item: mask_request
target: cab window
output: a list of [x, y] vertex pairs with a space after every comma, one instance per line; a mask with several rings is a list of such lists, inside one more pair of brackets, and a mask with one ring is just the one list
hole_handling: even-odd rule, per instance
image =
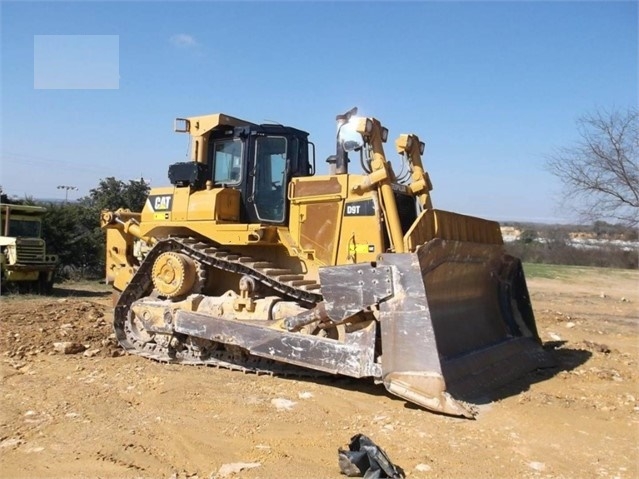
[[242, 178], [242, 141], [239, 139], [216, 140], [214, 144], [213, 171], [213, 183], [216, 185], [236, 185], [240, 183]]
[[16, 219], [9, 219], [9, 227], [8, 236], [17, 237], [40, 238], [40, 229], [41, 223], [38, 221], [32, 221]]

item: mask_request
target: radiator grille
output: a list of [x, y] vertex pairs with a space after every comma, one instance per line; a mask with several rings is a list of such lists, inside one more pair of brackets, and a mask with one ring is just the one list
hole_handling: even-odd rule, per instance
[[45, 262], [45, 245], [44, 241], [37, 239], [23, 239], [18, 241], [16, 245], [17, 255], [17, 262], [23, 264], [32, 264]]

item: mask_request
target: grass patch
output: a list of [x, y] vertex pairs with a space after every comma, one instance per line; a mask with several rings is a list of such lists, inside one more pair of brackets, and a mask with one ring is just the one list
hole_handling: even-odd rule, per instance
[[569, 279], [578, 279], [584, 276], [598, 276], [604, 278], [633, 279], [639, 279], [639, 271], [623, 269], [582, 266], [562, 265], [535, 263], [524, 263], [523, 265], [525, 274], [527, 278], [560, 279], [566, 280]]

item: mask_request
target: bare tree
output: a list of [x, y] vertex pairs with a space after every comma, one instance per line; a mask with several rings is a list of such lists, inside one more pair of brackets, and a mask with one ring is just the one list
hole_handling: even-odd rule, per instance
[[582, 117], [577, 122], [580, 139], [575, 145], [559, 149], [547, 159], [546, 168], [561, 180], [565, 187], [563, 194], [564, 205], [572, 207], [584, 220], [611, 219], [630, 226], [637, 226], [639, 222], [639, 113], [637, 109], [629, 109], [625, 111], [599, 111]]

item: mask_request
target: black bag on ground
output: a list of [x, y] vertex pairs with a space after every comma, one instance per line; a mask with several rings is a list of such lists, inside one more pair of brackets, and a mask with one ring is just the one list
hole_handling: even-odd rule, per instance
[[357, 434], [350, 439], [349, 450], [338, 448], [338, 460], [341, 473], [351, 477], [362, 476], [366, 479], [380, 479], [384, 478], [401, 479], [405, 477], [404, 472], [399, 466], [395, 466], [390, 460], [385, 452], [370, 439], [366, 436], [362, 434]]

